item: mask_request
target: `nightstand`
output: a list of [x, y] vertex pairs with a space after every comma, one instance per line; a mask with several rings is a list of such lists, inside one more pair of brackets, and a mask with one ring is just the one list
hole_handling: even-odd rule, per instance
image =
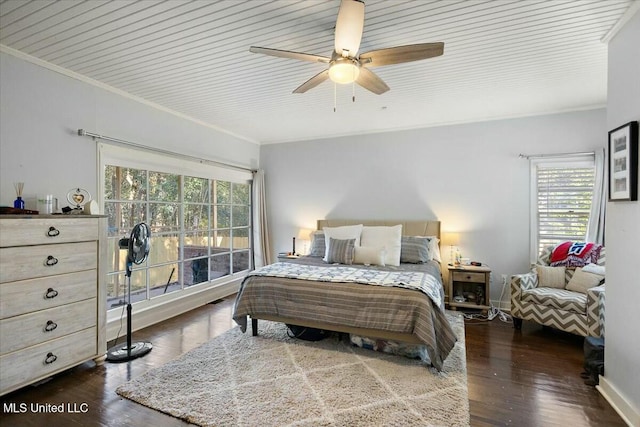
[[472, 266], [448, 266], [449, 273], [449, 277], [447, 293], [449, 301], [449, 305], [450, 309], [464, 308], [479, 309], [485, 311], [490, 310], [490, 277], [491, 269], [483, 266], [478, 267]]

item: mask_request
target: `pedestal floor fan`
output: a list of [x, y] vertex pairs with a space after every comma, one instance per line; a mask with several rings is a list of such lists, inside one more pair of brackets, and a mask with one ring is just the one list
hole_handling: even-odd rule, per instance
[[151, 233], [149, 227], [146, 223], [138, 223], [132, 230], [129, 238], [120, 239], [119, 244], [120, 249], [127, 249], [126, 269], [127, 285], [127, 339], [126, 343], [116, 345], [108, 350], [106, 360], [112, 362], [125, 362], [145, 355], [152, 350], [152, 344], [148, 342], [131, 342], [132, 328], [131, 281], [132, 266], [141, 264], [147, 259], [150, 246], [150, 239]]

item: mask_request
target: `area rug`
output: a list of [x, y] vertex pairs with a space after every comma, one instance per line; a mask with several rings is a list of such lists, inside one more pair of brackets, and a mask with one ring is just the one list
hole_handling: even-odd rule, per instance
[[303, 341], [287, 337], [286, 325], [260, 320], [259, 337], [241, 333], [237, 327], [170, 362], [126, 383], [117, 389], [118, 394], [146, 406], [200, 426], [374, 426], [392, 425], [413, 426], [469, 426], [469, 412], [464, 334], [464, 323], [459, 315], [448, 313], [448, 317], [459, 340], [445, 362], [443, 372], [438, 372], [421, 361], [355, 347], [336, 335], [318, 342]]

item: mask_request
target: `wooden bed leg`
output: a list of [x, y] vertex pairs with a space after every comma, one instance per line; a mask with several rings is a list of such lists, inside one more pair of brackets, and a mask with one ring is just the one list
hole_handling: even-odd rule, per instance
[[258, 334], [258, 319], [253, 318], [251, 319], [252, 329], [252, 336], [257, 336]]

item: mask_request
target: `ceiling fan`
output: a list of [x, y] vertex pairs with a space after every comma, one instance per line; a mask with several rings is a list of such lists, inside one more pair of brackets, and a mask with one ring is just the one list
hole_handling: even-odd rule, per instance
[[250, 52], [279, 57], [329, 64], [329, 68], [319, 73], [295, 89], [292, 93], [304, 93], [328, 79], [340, 84], [355, 83], [380, 96], [391, 88], [369, 68], [408, 62], [436, 57], [442, 55], [444, 50], [444, 42], [414, 44], [375, 50], [358, 55], [364, 24], [364, 2], [360, 0], [342, 0], [339, 10], [335, 28], [335, 48], [330, 57], [321, 56], [312, 54], [252, 46]]

